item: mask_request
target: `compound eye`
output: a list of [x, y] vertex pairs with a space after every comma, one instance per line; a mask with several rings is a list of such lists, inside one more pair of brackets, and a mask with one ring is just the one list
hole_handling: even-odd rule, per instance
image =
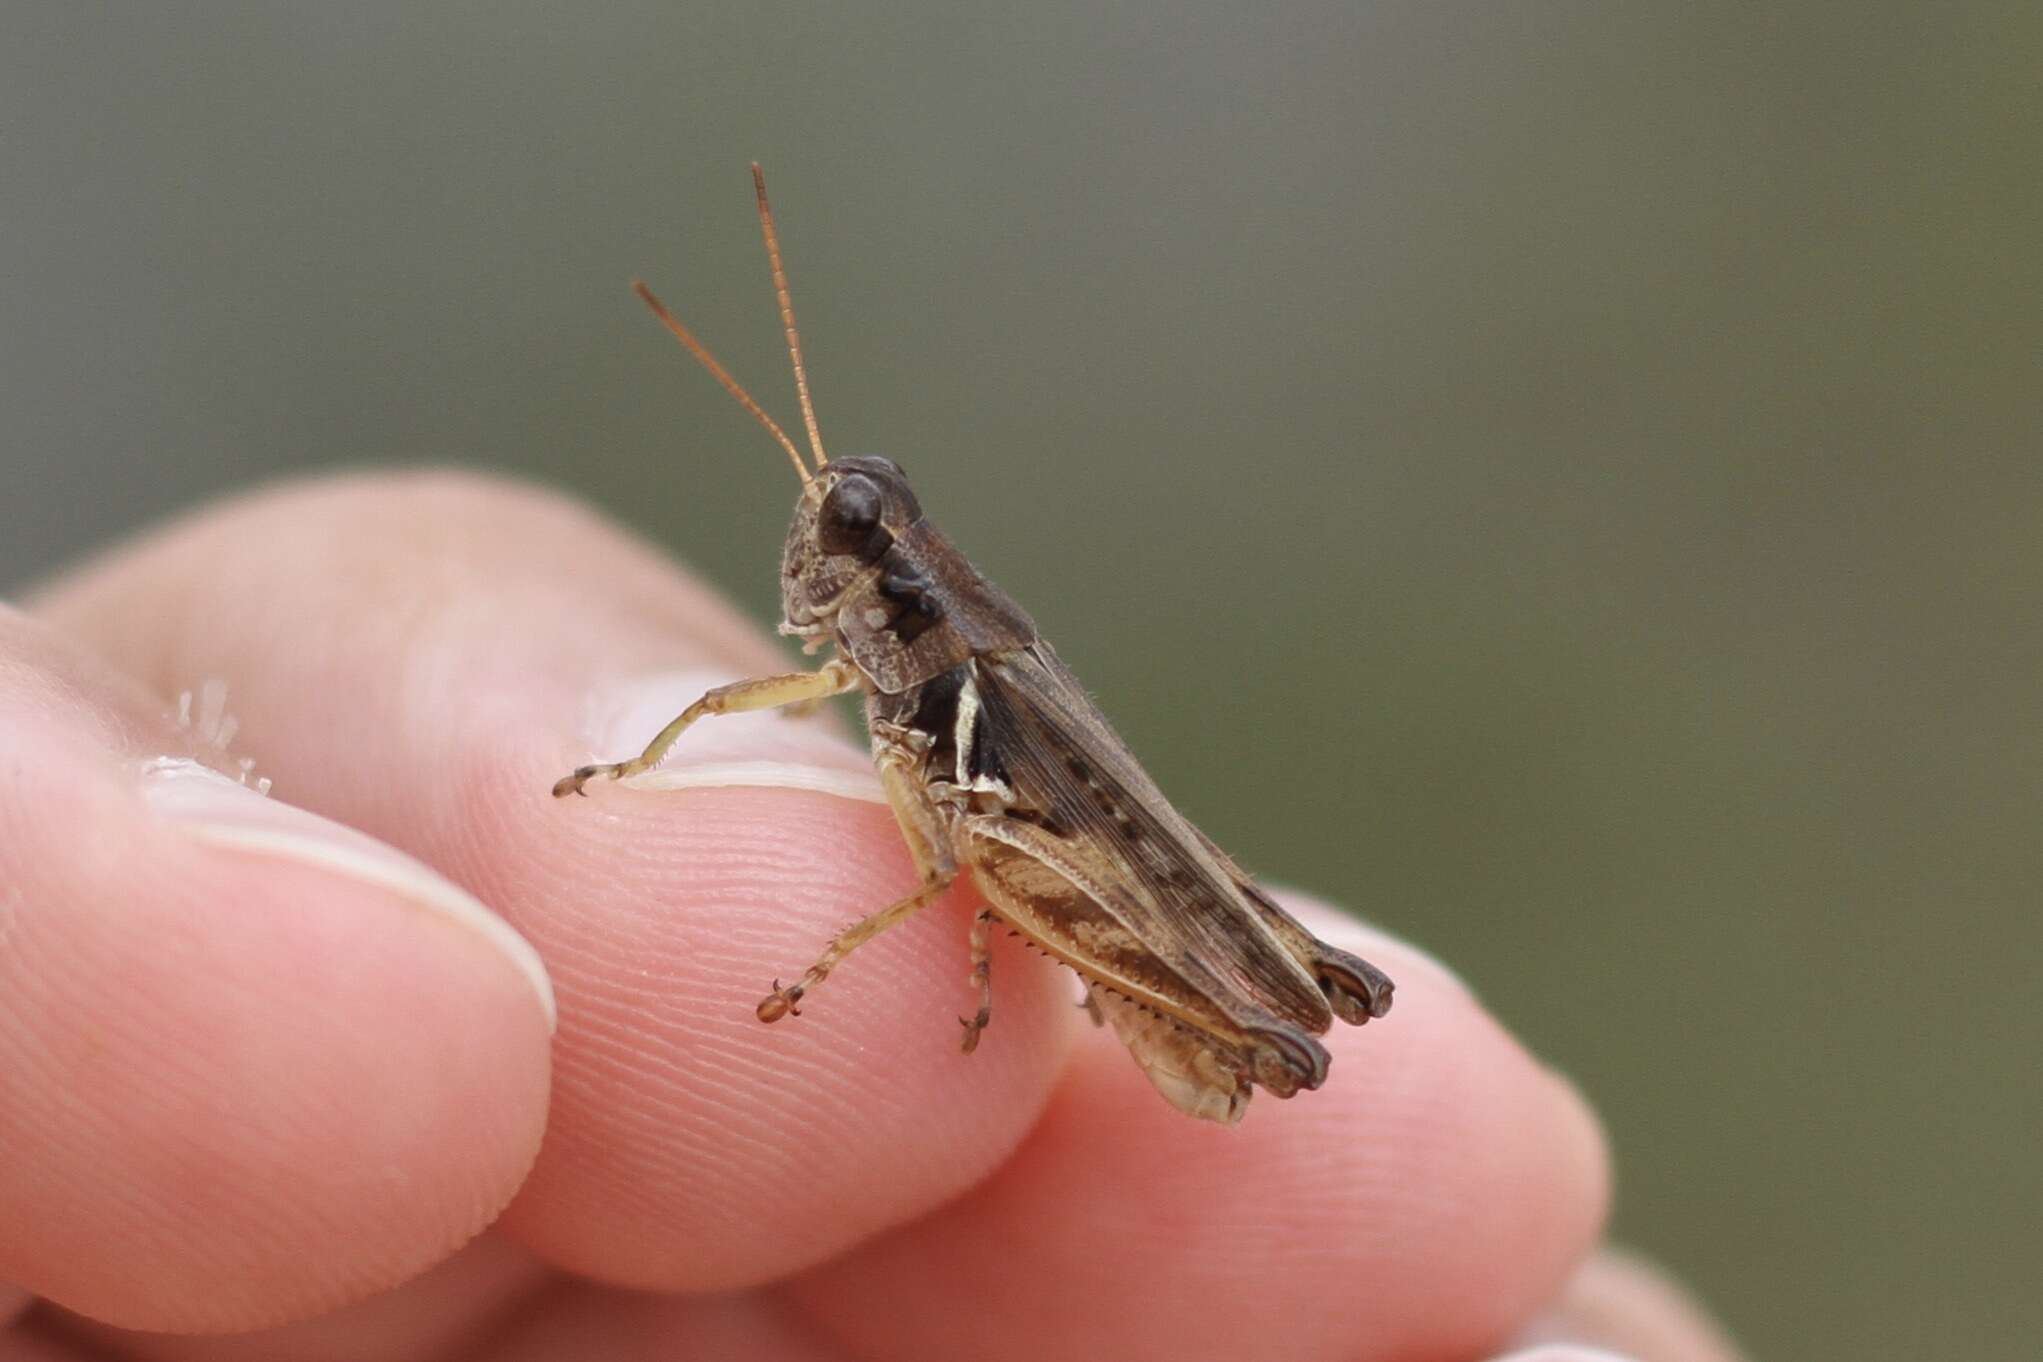
[[823, 551], [830, 554], [860, 554], [866, 549], [880, 523], [883, 498], [881, 490], [875, 482], [859, 474], [849, 474], [841, 479], [826, 496], [818, 515], [818, 541]]

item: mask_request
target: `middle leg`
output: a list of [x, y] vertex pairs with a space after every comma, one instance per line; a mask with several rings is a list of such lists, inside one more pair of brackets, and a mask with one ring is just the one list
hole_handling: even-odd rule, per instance
[[790, 1014], [799, 1015], [798, 1005], [803, 996], [817, 986], [845, 956], [876, 935], [901, 922], [952, 885], [959, 873], [938, 812], [913, 774], [915, 754], [892, 742], [875, 742], [876, 766], [898, 827], [922, 877], [922, 885], [915, 892], [857, 922], [834, 938], [814, 964], [792, 985], [782, 986], [776, 979], [773, 992], [759, 1003], [755, 1012], [761, 1021], [770, 1023]]

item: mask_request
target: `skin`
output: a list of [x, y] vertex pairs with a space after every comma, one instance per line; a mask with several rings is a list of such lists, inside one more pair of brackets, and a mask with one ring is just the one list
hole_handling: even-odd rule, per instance
[[[550, 798], [552, 780], [599, 753], [577, 719], [631, 678], [683, 671], [727, 680], [786, 668], [787, 656], [701, 585], [590, 512], [547, 492], [460, 474], [361, 477], [284, 487], [206, 508], [0, 607], [0, 1283], [0, 1358], [748, 1358], [774, 1359], [1286, 1356], [1299, 1362], [1520, 1357], [1581, 1362], [1591, 1345], [1667, 1362], [1727, 1362], [1735, 1355], [1702, 1316], [1649, 1267], [1597, 1253], [1610, 1184], [1602, 1134], [1577, 1092], [1527, 1054], [1449, 971], [1417, 950], [1316, 904], [1286, 899], [1314, 930], [1382, 965], [1400, 986], [1389, 1020], [1331, 1032], [1329, 1084], [1288, 1104], [1260, 1099], [1238, 1131], [1200, 1125], [1166, 1108], [1115, 1042], [1070, 1006], [1070, 979], [1003, 938], [995, 945], [993, 1025], [969, 1060], [956, 1052], [974, 891], [964, 886], [860, 952], [792, 1018], [769, 1030], [752, 1018], [765, 984], [799, 970], [837, 926], [913, 887], [910, 862], [883, 806], [777, 782], [773, 770], [858, 771], [863, 753], [824, 719], [774, 721], [763, 785]], [[273, 795], [397, 846], [507, 919], [546, 961], [559, 1029], [506, 951], [360, 876], [208, 842], [136, 794], [141, 763], [196, 750], [168, 698], [217, 677]]]

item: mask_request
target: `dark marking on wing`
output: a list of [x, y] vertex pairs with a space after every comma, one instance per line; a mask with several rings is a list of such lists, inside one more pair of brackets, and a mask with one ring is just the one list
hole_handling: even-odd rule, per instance
[[1319, 1034], [1333, 1021], [1329, 1004], [1313, 974], [1287, 951], [1225, 869], [1206, 849], [1200, 834], [1171, 806], [1048, 645], [1038, 642], [1027, 648], [981, 655], [977, 661], [984, 738], [1005, 765], [1019, 800], [1049, 832], [1085, 839], [1146, 890], [1143, 907], [1155, 909], [1135, 930], [1172, 962], [1195, 963], [1229, 987], [1213, 1001], [1248, 1030], [1261, 1032], [1272, 1017]]
[[1245, 896], [1255, 904], [1272, 930], [1299, 958], [1308, 960], [1335, 1015], [1348, 1024], [1359, 1025], [1388, 1014], [1396, 987], [1389, 977], [1368, 961], [1319, 939], [1297, 921], [1228, 856], [1201, 834], [1202, 845], [1222, 866]]

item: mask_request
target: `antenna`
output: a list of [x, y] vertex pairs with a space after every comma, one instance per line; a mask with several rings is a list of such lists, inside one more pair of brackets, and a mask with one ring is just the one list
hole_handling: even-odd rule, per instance
[[[632, 288], [661, 322], [705, 369], [749, 412], [767, 429], [786, 451], [805, 487], [812, 483], [811, 475], [793, 441], [716, 359], [702, 342], [681, 324], [642, 281], [633, 280]], [[810, 421], [812, 435], [814, 424], [812, 415]]]
[[818, 470], [826, 462], [807, 378], [775, 225], [768, 199], [762, 168], [756, 161], [751, 166], [759, 215], [779, 307], [783, 322], [811, 452]]

